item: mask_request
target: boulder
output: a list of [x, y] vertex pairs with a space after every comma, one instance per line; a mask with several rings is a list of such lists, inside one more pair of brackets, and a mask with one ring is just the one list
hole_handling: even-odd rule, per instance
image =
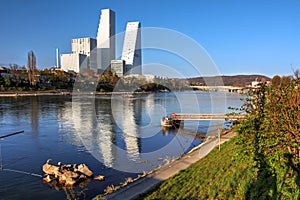
[[[64, 165], [63, 166], [61, 162], [58, 162], [58, 166], [49, 164], [50, 160], [50, 158], [42, 167], [42, 168], [45, 173], [43, 180], [47, 183], [59, 186], [59, 188], [67, 187], [71, 187], [75, 184], [77, 184], [88, 179], [88, 177], [92, 177], [93, 173], [85, 164], [81, 164], [77, 166], [76, 164], [68, 164]], [[100, 181], [101, 177], [98, 177]], [[104, 176], [102, 178], [104, 181]]]
[[49, 183], [53, 180], [49, 174], [45, 175], [47, 176], [44, 176], [43, 180], [47, 183]]
[[69, 177], [65, 180], [65, 186], [74, 186], [72, 185], [76, 184], [76, 180], [73, 179]]
[[78, 171], [83, 174], [87, 176], [88, 177], [92, 177], [93, 176], [93, 172], [84, 164], [81, 164], [77, 166], [77, 171]]
[[57, 166], [46, 163], [47, 164], [45, 164], [42, 166], [42, 170], [47, 174], [52, 175], [54, 175], [59, 172], [59, 167]]
[[103, 181], [105, 180], [105, 177], [100, 175], [98, 177], [97, 175], [94, 179], [94, 180]]
[[68, 178], [77, 179], [78, 179], [80, 175], [77, 173], [71, 171], [63, 170], [62, 171], [62, 176], [64, 176]]

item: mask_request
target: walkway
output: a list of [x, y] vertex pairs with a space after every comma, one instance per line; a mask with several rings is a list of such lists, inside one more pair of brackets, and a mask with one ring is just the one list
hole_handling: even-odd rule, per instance
[[[181, 158], [171, 163], [164, 166], [152, 173], [143, 178], [142, 178], [115, 192], [102, 198], [103, 199], [111, 200], [128, 199], [136, 199], [141, 195], [146, 193], [150, 190], [155, 188], [157, 185], [178, 173], [178, 172], [187, 168], [191, 165], [207, 155], [209, 152], [219, 145], [218, 138], [214, 138], [205, 143], [195, 150], [185, 155]], [[221, 137], [221, 144], [227, 141], [231, 138], [237, 134], [235, 133], [231, 132]]]

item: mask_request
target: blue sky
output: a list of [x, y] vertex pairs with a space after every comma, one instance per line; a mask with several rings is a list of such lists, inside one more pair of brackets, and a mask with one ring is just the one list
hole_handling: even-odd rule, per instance
[[[71, 49], [71, 39], [78, 37], [96, 37], [100, 10], [104, 8], [110, 8], [116, 12], [117, 33], [125, 30], [126, 22], [139, 20], [143, 27], [159, 27], [171, 29], [187, 35], [204, 47], [216, 64], [221, 74], [229, 75], [238, 74], [263, 74], [269, 76], [278, 75], [288, 75], [292, 74], [291, 64], [294, 69], [300, 68], [300, 1], [296, 0], [191, 0], [184, 1], [180, 0], [153, 0], [149, 1], [135, 0], [23, 0], [0, 0], [0, 65], [14, 63], [21, 65], [26, 65], [27, 53], [30, 49], [35, 51], [39, 68], [55, 66], [55, 48], [59, 48], [61, 53], [69, 53]], [[193, 76], [193, 72], [189, 71], [188, 76]], [[144, 62], [148, 61], [144, 54]], [[168, 64], [172, 65], [172, 58]]]

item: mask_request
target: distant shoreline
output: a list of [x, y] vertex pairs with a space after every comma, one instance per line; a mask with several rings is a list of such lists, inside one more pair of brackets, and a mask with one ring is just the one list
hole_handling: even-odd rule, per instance
[[27, 96], [56, 96], [71, 95], [71, 92], [43, 92], [37, 91], [39, 92], [0, 92], [0, 97], [10, 97]]
[[[37, 91], [34, 91], [30, 92], [0, 92], [0, 97], [16, 97], [21, 96], [19, 97], [28, 96], [72, 96], [73, 94], [73, 92], [45, 92]], [[102, 92], [80, 93], [75, 92], [74, 95], [82, 94], [83, 95], [109, 95], [116, 94], [123, 95], [142, 94], [149, 94], [153, 92]]]

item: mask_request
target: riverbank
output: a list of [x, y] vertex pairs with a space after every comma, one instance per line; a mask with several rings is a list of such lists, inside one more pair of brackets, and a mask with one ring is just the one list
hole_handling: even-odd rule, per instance
[[73, 93], [69, 92], [50, 92], [34, 91], [30, 91], [26, 92], [2, 92], [0, 93], [0, 97], [10, 97], [27, 96], [61, 96], [70, 95]]
[[130, 95], [149, 94], [153, 92], [99, 92], [83, 93], [85, 92], [80, 93], [76, 92], [77, 93], [67, 92], [61, 92], [57, 91], [53, 92], [35, 91], [28, 91], [24, 92], [0, 92], [0, 97], [9, 97], [28, 96], [56, 96], [79, 95], [77, 94], [84, 95]]
[[203, 143], [186, 154], [180, 158], [172, 162], [157, 169], [150, 173], [146, 176], [118, 190], [113, 193], [103, 197], [103, 194], [94, 198], [96, 199], [112, 199], [110, 200], [117, 199], [135, 199], [143, 195], [152, 190], [164, 181], [170, 178], [176, 174], [180, 171], [186, 169], [190, 166], [206, 156], [208, 154], [217, 146], [227, 141], [236, 135], [236, 133], [231, 131], [226, 134], [221, 136], [219, 144], [219, 138], [211, 137], [209, 138]]
[[136, 198], [139, 199], [197, 199], [248, 199], [252, 188], [251, 185], [256, 179], [257, 171], [255, 163], [250, 154], [245, 153], [245, 147], [243, 143], [239, 142], [239, 135], [229, 141], [222, 145], [220, 151], [216, 148], [204, 158], [193, 164], [188, 168], [179, 172], [179, 173], [155, 187], [144, 195]]

